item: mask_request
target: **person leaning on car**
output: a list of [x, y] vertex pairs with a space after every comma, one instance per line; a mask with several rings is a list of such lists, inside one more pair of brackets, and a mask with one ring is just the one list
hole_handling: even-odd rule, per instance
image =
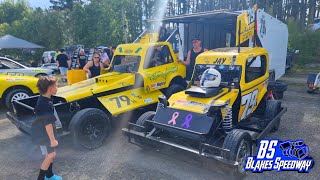
[[66, 77], [67, 71], [70, 67], [70, 60], [66, 54], [65, 55], [65, 50], [63, 49], [60, 50], [61, 53], [58, 55], [56, 60], [60, 71], [61, 76], [62, 74], [62, 78], [66, 83]]
[[178, 59], [179, 62], [183, 64], [187, 67], [187, 75], [186, 79], [189, 80], [191, 79], [192, 73], [194, 68], [196, 57], [200, 54], [205, 51], [207, 51], [207, 49], [202, 47], [202, 43], [200, 38], [196, 37], [192, 39], [192, 41], [193, 49], [189, 50], [188, 52], [186, 61]]

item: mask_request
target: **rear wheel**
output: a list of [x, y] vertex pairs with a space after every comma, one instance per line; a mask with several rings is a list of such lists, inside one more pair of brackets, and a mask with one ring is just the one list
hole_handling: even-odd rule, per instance
[[110, 119], [108, 115], [102, 111], [98, 109], [94, 108], [88, 108], [81, 110], [74, 115], [70, 123], [69, 128], [69, 129], [72, 134], [73, 140], [75, 145], [80, 145], [85, 148], [90, 149], [94, 149], [102, 145], [102, 144], [106, 138], [110, 133]]
[[[267, 123], [268, 123], [272, 120], [273, 120], [276, 115], [280, 112], [281, 108], [281, 103], [279, 101], [275, 100], [268, 100], [266, 104], [265, 117], [267, 119]], [[272, 132], [274, 132], [278, 130], [280, 125], [280, 119], [278, 119], [271, 131]]]
[[223, 146], [224, 149], [228, 149], [231, 151], [228, 153], [224, 153], [224, 158], [234, 161], [238, 161], [238, 165], [236, 169], [236, 173], [239, 174], [244, 175], [246, 172], [244, 168], [245, 163], [246, 161], [246, 157], [252, 155], [252, 142], [250, 134], [241, 129], [233, 129], [233, 130], [229, 132], [224, 141]]
[[14, 89], [5, 96], [5, 104], [7, 108], [11, 111], [13, 110], [13, 107], [12, 102], [16, 100], [19, 100], [27, 98], [31, 96], [32, 94], [28, 91], [24, 89]]

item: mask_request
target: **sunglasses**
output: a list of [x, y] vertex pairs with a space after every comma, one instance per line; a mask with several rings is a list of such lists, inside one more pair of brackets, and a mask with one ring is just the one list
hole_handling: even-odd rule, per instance
[[98, 57], [93, 57], [96, 58], [100, 58]]
[[194, 44], [200, 42], [198, 41], [193, 41], [192, 43]]

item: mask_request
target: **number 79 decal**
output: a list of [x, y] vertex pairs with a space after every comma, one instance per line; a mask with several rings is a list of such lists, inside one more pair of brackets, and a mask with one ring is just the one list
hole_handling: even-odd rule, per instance
[[243, 96], [242, 95], [241, 104], [242, 106], [245, 105], [245, 108], [242, 114], [241, 119], [241, 120], [247, 117], [248, 115], [252, 113], [253, 107], [257, 105], [257, 101], [258, 89], [256, 89], [256, 90], [250, 93]]

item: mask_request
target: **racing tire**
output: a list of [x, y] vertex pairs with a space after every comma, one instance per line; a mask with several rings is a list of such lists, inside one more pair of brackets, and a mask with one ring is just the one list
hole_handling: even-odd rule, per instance
[[102, 144], [106, 138], [107, 138], [110, 133], [111, 127], [110, 129], [111, 123], [110, 119], [107, 114], [100, 110], [95, 108], [87, 108], [81, 110], [74, 115], [71, 120], [69, 126], [69, 131], [71, 132], [73, 141], [76, 146], [81, 146], [87, 149], [93, 149], [97, 148], [102, 145]]
[[[148, 126], [146, 126], [146, 120], [152, 120], [153, 116], [154, 118], [155, 112], [153, 111], [148, 111], [146, 112], [139, 117], [136, 123], [138, 125], [142, 126], [147, 129], [143, 129], [138, 127], [133, 127], [133, 130], [137, 132], [142, 132], [147, 131], [145, 132], [150, 132], [154, 127], [150, 125]], [[145, 142], [142, 139], [142, 138], [135, 136], [135, 139], [134, 137], [135, 142], [140, 143], [138, 144], [142, 144]]]
[[236, 161], [239, 163], [236, 169], [235, 168], [235, 173], [240, 175], [242, 176], [246, 174], [244, 167], [246, 161], [246, 157], [252, 155], [252, 141], [251, 137], [249, 133], [241, 129], [233, 129], [233, 130], [229, 132], [225, 139], [223, 143], [223, 149], [227, 149], [231, 151], [227, 152], [224, 152], [223, 155], [224, 158], [229, 160]]
[[287, 89], [287, 84], [283, 83], [284, 82], [275, 81], [271, 81], [270, 83], [269, 81], [268, 87], [267, 89], [272, 91], [275, 98], [276, 99], [283, 99], [284, 91], [288, 90]]
[[283, 91], [273, 91], [273, 95], [275, 99], [283, 99], [284, 93]]
[[[281, 102], [280, 102], [276, 100], [268, 100], [266, 104], [265, 115], [264, 115], [267, 120], [268, 123], [280, 112], [281, 108]], [[279, 128], [281, 119], [279, 119], [271, 130], [271, 132], [276, 132]]]
[[5, 96], [5, 104], [8, 109], [12, 112], [13, 110], [13, 106], [12, 102], [15, 100], [19, 100], [27, 98], [31, 96], [32, 94], [28, 91], [24, 89], [14, 89]]
[[267, 88], [268, 90], [277, 91], [286, 91], [287, 89], [287, 84], [283, 83], [284, 82], [274, 81], [270, 81], [268, 84], [268, 88]]
[[164, 93], [167, 99], [169, 99], [171, 96], [172, 95], [178, 92], [185, 90], [185, 89], [182, 85], [176, 84], [171, 84], [166, 90], [166, 92]]

